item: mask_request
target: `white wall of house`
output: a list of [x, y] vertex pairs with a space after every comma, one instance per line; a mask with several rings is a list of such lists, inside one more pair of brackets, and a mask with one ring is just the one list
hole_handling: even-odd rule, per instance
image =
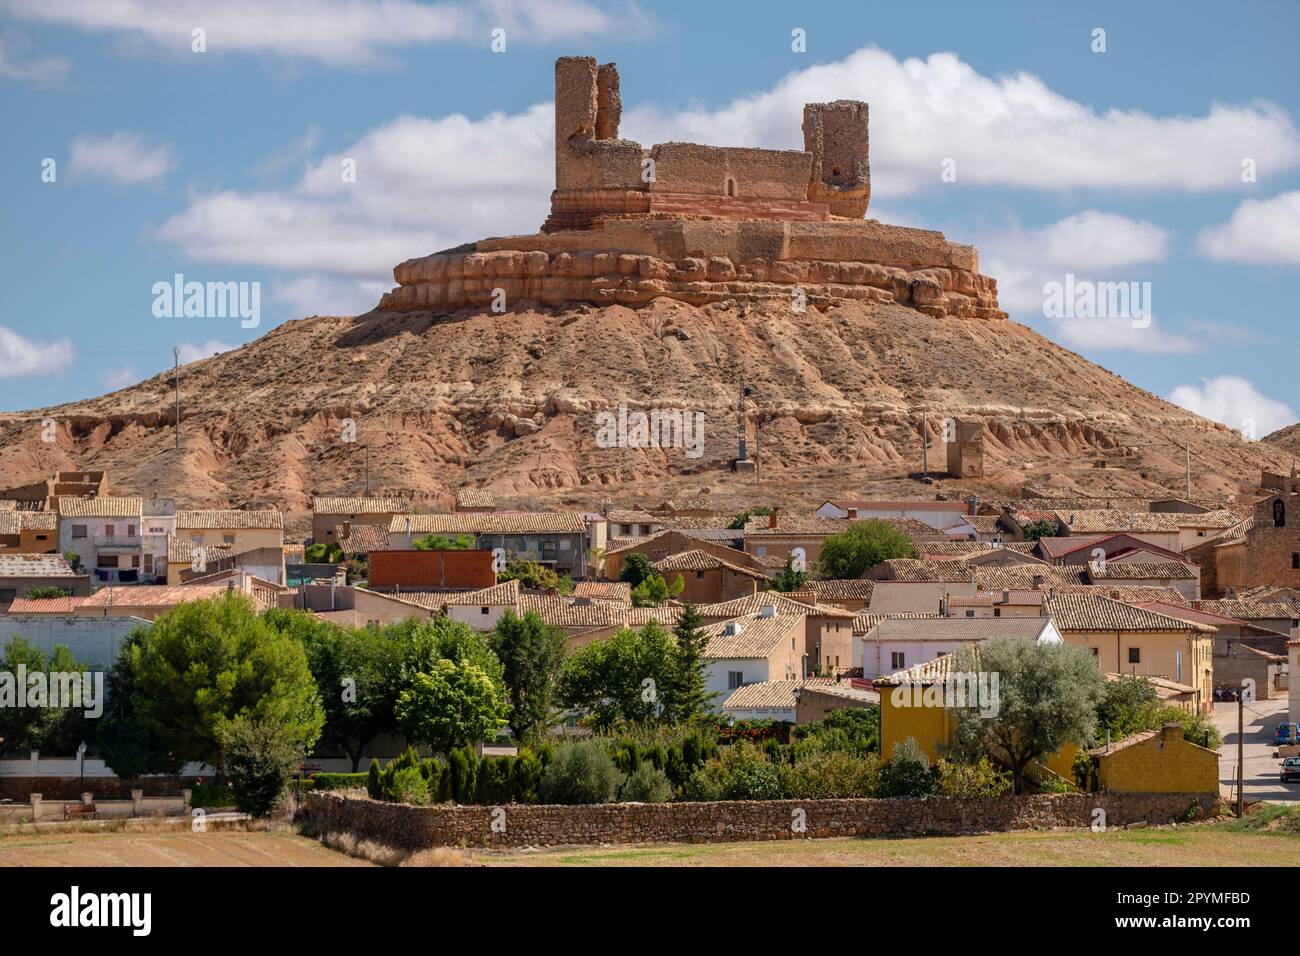
[[505, 612], [512, 609], [505, 605], [486, 606], [476, 605], [448, 605], [447, 611], [448, 616], [451, 620], [465, 623], [477, 631], [491, 631], [504, 616]]
[[[895, 508], [869, 509], [859, 510], [856, 517], [860, 520], [869, 520], [875, 518], [912, 518], [939, 530], [945, 530], [966, 524], [963, 512], [952, 509], [937, 509], [927, 508], [924, 503], [917, 503], [913, 506]], [[850, 515], [847, 510], [828, 501], [816, 510], [815, 514], [821, 517], [846, 518]]]
[[143, 569], [143, 550], [142, 519], [137, 517], [61, 517], [59, 521], [59, 550], [63, 555], [72, 550], [80, 556], [83, 567], [90, 571], [95, 584], [94, 569], [98, 566], [100, 554], [117, 556], [117, 569]]
[[[742, 675], [739, 683], [748, 684], [769, 681], [769, 663], [768, 659], [744, 658], [740, 659], [726, 658], [710, 658], [707, 663], [705, 674], [705, 689], [709, 692], [715, 692], [720, 696], [714, 697], [714, 709], [720, 711], [723, 703], [737, 685], [730, 684], [730, 674], [736, 672]], [[784, 679], [785, 675], [780, 674], [771, 679]]]
[[875, 583], [869, 608], [872, 613], [907, 612], [939, 613], [942, 600], [945, 596], [975, 597], [976, 593], [976, 582], [926, 582], [918, 583], [883, 580]]

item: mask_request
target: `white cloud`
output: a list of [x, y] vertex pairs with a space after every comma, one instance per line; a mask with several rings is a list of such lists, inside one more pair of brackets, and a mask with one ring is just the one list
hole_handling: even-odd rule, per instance
[[80, 136], [71, 142], [68, 166], [70, 178], [81, 180], [98, 179], [118, 185], [130, 185], [148, 182], [161, 178], [177, 164], [171, 144], [150, 145], [141, 135], [124, 132], [117, 132], [107, 137]]
[[4, 326], [0, 326], [0, 379], [63, 372], [73, 361], [73, 347], [70, 340], [44, 341], [30, 340]]
[[1226, 223], [1205, 229], [1200, 235], [1197, 245], [1203, 254], [1214, 260], [1266, 264], [1300, 265], [1300, 190], [1280, 194], [1265, 200], [1247, 199], [1240, 204]]
[[259, 176], [276, 176], [297, 166], [305, 164], [319, 144], [321, 133], [320, 127], [313, 125], [308, 128], [300, 138], [267, 156], [254, 170]]
[[[801, 148], [802, 104], [842, 98], [866, 99], [870, 106], [872, 196], [890, 197], [940, 184], [941, 163], [948, 157], [956, 161], [957, 185], [994, 185], [1057, 191], [1080, 188], [1126, 188], [1164, 190], [1240, 188], [1241, 156], [1250, 156], [1269, 168], [1284, 169], [1300, 165], [1300, 137], [1286, 111], [1266, 101], [1242, 105], [1212, 104], [1203, 116], [1154, 116], [1137, 110], [1097, 110], [1055, 92], [1033, 74], [986, 77], [951, 52], [902, 60], [878, 48], [864, 48], [839, 61], [792, 72], [769, 91], [735, 100], [721, 109], [672, 112], [643, 105], [624, 114], [623, 135], [648, 143], [673, 139], [717, 144]], [[635, 89], [636, 76], [624, 80], [624, 90]]]
[[0, 77], [31, 83], [38, 86], [56, 86], [62, 83], [70, 70], [70, 62], [64, 57], [40, 57], [25, 59], [21, 55], [28, 45], [24, 37], [14, 32], [10, 31], [0, 36]]
[[124, 367], [122, 368], [106, 370], [101, 376], [101, 381], [104, 387], [112, 391], [124, 388], [134, 384], [140, 380], [135, 368]]
[[1182, 385], [1175, 388], [1167, 397], [1169, 401], [1202, 416], [1222, 423], [1251, 437], [1261, 437], [1296, 421], [1298, 416], [1286, 403], [1264, 396], [1246, 379], [1232, 375], [1222, 375], [1211, 379], [1202, 378], [1201, 385]]
[[391, 283], [365, 281], [354, 279], [337, 280], [317, 273], [298, 277], [273, 288], [272, 299], [289, 304], [297, 315], [354, 315], [366, 312], [374, 307], [383, 293], [391, 289]]
[[1187, 336], [1167, 330], [1153, 317], [1148, 326], [1135, 326], [1133, 320], [1121, 318], [1074, 318], [1053, 320], [1054, 336], [1069, 347], [1086, 351], [1127, 351], [1146, 354], [1183, 354], [1201, 350], [1201, 344]]
[[236, 346], [212, 339], [199, 343], [179, 343], [179, 362], [183, 365], [234, 349]]
[[206, 0], [169, 0], [165, 3], [127, 0], [7, 0], [8, 12], [22, 19], [69, 26], [91, 32], [112, 32], [142, 38], [179, 55], [190, 55], [193, 29], [205, 29], [208, 55], [224, 53], [268, 53], [347, 66], [378, 65], [391, 50], [447, 42], [473, 43], [488, 49], [494, 27], [506, 29], [507, 46], [597, 35], [646, 35], [652, 21], [631, 3], [618, 7], [575, 0], [456, 0], [438, 3], [390, 0], [225, 0], [217, 5]]

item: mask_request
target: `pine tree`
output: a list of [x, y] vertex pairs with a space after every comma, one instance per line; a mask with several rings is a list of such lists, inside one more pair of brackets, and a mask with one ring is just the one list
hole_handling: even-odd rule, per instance
[[704, 678], [705, 666], [704, 654], [709, 638], [702, 630], [703, 619], [695, 605], [686, 602], [674, 630], [677, 641], [677, 676], [665, 706], [666, 715], [672, 723], [685, 721], [696, 715], [709, 712], [716, 693], [706, 691]]

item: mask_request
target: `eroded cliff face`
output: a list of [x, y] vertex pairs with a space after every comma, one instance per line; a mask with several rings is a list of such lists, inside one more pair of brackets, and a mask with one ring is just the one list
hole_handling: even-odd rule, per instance
[[[786, 304], [729, 301], [701, 306], [663, 297], [638, 308], [574, 304], [499, 314], [483, 308], [446, 312], [374, 312], [355, 318], [312, 318], [286, 324], [237, 350], [182, 367], [183, 448], [175, 451], [170, 373], [92, 400], [0, 417], [0, 486], [46, 478], [55, 468], [108, 468], [114, 492], [176, 497], [184, 505], [272, 505], [305, 512], [312, 494], [363, 491], [369, 467], [370, 490], [413, 490], [421, 507], [449, 506], [451, 490], [468, 483], [490, 487], [502, 502], [596, 507], [606, 496], [628, 502], [706, 496], [719, 508], [768, 501], [806, 507], [847, 492], [880, 496], [932, 494], [936, 489], [906, 478], [920, 467], [922, 406], [927, 409], [931, 468], [943, 468], [942, 421], [950, 415], [982, 423], [986, 479], [940, 480], [940, 492], [1014, 495], [1021, 485], [1089, 494], [1182, 493], [1184, 442], [1191, 442], [1196, 495], [1231, 495], [1254, 483], [1261, 467], [1289, 470], [1291, 453], [1269, 443], [1246, 443], [1235, 433], [1158, 399], [1013, 322], [960, 321], [887, 302], [848, 300], [793, 316]], [[703, 454], [690, 459], [682, 448], [601, 447], [597, 416], [622, 404], [633, 410], [672, 409], [704, 414]], [[759, 476], [736, 476], [726, 467], [736, 448], [736, 405], [741, 383], [749, 387], [749, 438], [760, 462]], [[40, 441], [45, 417], [57, 421], [55, 444]]]

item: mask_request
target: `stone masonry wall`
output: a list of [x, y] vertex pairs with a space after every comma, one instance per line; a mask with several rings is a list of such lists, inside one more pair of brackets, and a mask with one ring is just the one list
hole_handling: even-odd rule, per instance
[[478, 846], [507, 847], [574, 844], [673, 842], [733, 842], [841, 836], [901, 837], [967, 834], [1041, 828], [1093, 826], [1095, 809], [1103, 808], [1108, 828], [1138, 823], [1165, 824], [1181, 819], [1195, 803], [1203, 815], [1218, 811], [1218, 794], [1146, 794], [1044, 795], [982, 799], [947, 798], [744, 801], [710, 803], [612, 804], [593, 806], [550, 806], [508, 805], [504, 807], [437, 806], [423, 807], [377, 802], [363, 796], [310, 792], [306, 797], [306, 815], [323, 832], [343, 831], [411, 851], [436, 846]]

